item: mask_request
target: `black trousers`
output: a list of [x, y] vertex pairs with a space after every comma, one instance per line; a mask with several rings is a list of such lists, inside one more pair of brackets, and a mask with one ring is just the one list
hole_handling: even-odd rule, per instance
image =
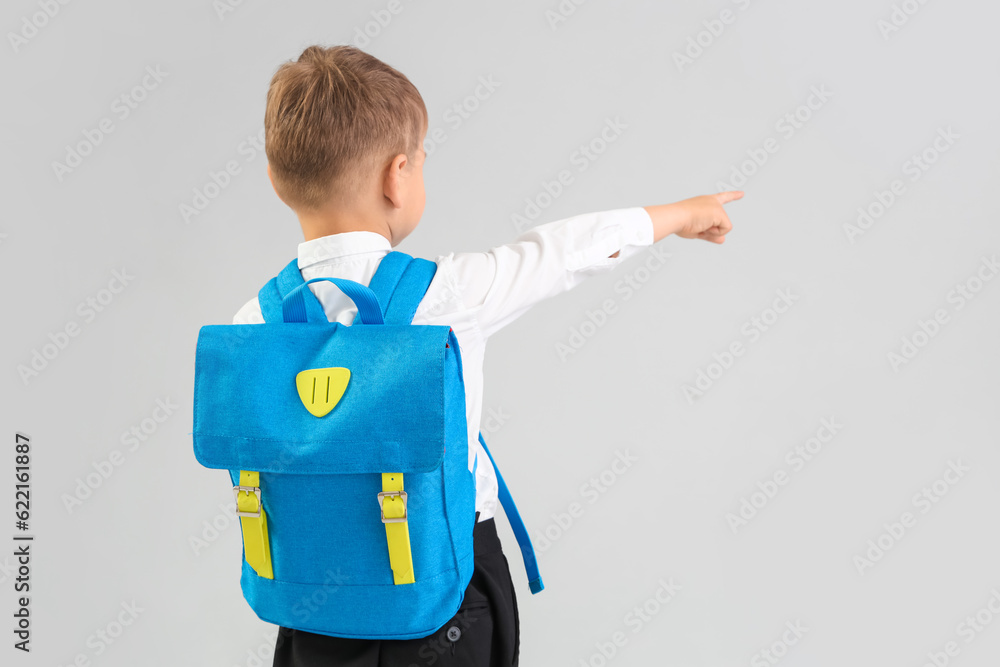
[[434, 634], [424, 638], [404, 640], [369, 640], [338, 638], [280, 627], [276, 643], [273, 667], [451, 667], [517, 667], [519, 656], [519, 621], [516, 598], [507, 560], [502, 550], [494, 518], [474, 524], [474, 572], [458, 612]]

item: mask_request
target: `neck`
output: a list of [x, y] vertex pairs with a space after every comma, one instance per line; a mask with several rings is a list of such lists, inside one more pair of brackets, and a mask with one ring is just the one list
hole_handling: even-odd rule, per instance
[[391, 231], [384, 217], [365, 212], [346, 210], [323, 210], [312, 213], [299, 213], [298, 216], [305, 242], [325, 236], [352, 231], [368, 231], [380, 234], [392, 243], [392, 236]]

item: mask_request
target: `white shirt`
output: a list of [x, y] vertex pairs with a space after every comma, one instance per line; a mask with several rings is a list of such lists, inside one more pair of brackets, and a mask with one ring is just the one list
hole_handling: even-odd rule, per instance
[[[589, 276], [610, 271], [618, 264], [654, 242], [652, 222], [644, 208], [636, 207], [584, 214], [536, 226], [522, 233], [513, 241], [484, 252], [454, 253], [436, 257], [437, 271], [412, 320], [412, 324], [447, 325], [452, 327], [459, 343], [464, 376], [469, 444], [469, 469], [476, 467], [476, 508], [482, 522], [497, 513], [498, 490], [495, 472], [478, 440], [482, 410], [484, 342], [496, 331], [517, 319], [536, 303], [572, 288]], [[304, 280], [320, 277], [346, 278], [367, 286], [382, 259], [392, 248], [389, 240], [376, 232], [354, 231], [330, 235], [298, 244], [298, 265]], [[323, 305], [329, 321], [350, 325], [358, 309], [333, 283], [323, 282], [308, 285]], [[234, 317], [233, 324], [263, 323], [257, 297], [246, 303]]]

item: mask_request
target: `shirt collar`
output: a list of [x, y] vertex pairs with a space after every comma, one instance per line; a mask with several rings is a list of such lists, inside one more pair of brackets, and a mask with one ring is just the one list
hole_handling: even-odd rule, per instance
[[300, 270], [306, 267], [317, 263], [347, 256], [384, 251], [388, 252], [392, 250], [391, 242], [380, 234], [369, 231], [350, 231], [325, 236], [303, 242], [298, 245], [298, 266]]

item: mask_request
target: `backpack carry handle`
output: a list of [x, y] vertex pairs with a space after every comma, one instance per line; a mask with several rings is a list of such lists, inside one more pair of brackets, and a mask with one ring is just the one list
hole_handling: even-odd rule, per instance
[[304, 291], [309, 283], [321, 281], [328, 281], [333, 283], [347, 296], [354, 302], [358, 309], [358, 313], [363, 324], [383, 324], [384, 320], [381, 307], [375, 294], [369, 287], [348, 279], [323, 277], [311, 279], [296, 287], [287, 294], [282, 301], [283, 322], [308, 322]]

